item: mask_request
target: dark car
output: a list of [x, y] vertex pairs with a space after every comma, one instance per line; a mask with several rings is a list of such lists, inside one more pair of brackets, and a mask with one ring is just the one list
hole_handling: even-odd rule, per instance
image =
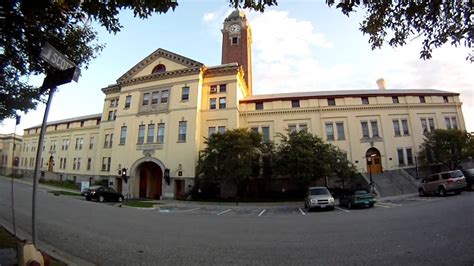
[[462, 171], [465, 177], [467, 185], [467, 189], [472, 191], [473, 189], [474, 191], [474, 168], [470, 168], [472, 169], [467, 169]]
[[364, 190], [357, 190], [344, 195], [339, 199], [339, 203], [341, 206], [345, 206], [350, 209], [354, 207], [359, 207], [364, 206], [373, 207], [376, 201], [376, 200], [373, 194], [368, 192]]
[[85, 197], [87, 201], [89, 201], [93, 199], [100, 201], [98, 202], [110, 201], [123, 202], [124, 198], [122, 194], [117, 192], [112, 188], [101, 186], [92, 186], [92, 187], [85, 189], [82, 193], [81, 191], [81, 195]]

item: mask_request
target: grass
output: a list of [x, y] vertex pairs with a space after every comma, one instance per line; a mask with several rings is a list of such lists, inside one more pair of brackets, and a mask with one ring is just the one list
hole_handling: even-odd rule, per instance
[[71, 196], [80, 196], [80, 193], [77, 193], [65, 191], [49, 191], [47, 192], [58, 196], [60, 195]]
[[4, 249], [11, 248], [15, 249], [16, 247], [17, 241], [14, 237], [1, 227], [0, 228], [0, 249]]
[[123, 204], [123, 205], [133, 207], [135, 207], [150, 208], [157, 204], [153, 202], [144, 201], [140, 200], [125, 200]]
[[70, 181], [65, 181], [47, 180], [40, 180], [40, 183], [46, 185], [69, 189], [76, 190], [80, 191], [80, 185], [78, 184], [76, 184]]

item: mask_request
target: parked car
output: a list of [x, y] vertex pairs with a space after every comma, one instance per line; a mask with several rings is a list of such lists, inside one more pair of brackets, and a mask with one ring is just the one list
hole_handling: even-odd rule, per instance
[[373, 194], [368, 192], [365, 190], [357, 190], [352, 192], [351, 192], [342, 196], [339, 200], [339, 204], [342, 206], [345, 206], [351, 209], [354, 207], [360, 207], [364, 206], [373, 207], [376, 202], [376, 200]]
[[123, 202], [124, 198], [122, 194], [117, 192], [112, 188], [101, 186], [92, 186], [82, 192], [81, 193], [82, 197], [83, 195], [87, 201], [89, 201], [93, 199], [97, 200], [100, 202], [108, 201], [112, 201]]
[[474, 190], [474, 168], [470, 169], [467, 169], [462, 171], [466, 179], [467, 186], [465, 187], [471, 191]]
[[305, 209], [309, 212], [314, 209], [317, 208], [326, 208], [332, 210], [334, 210], [335, 205], [333, 197], [329, 191], [326, 187], [309, 187], [306, 194], [305, 201]]
[[427, 194], [437, 194], [441, 196], [445, 196], [449, 192], [454, 192], [457, 194], [461, 193], [466, 186], [466, 179], [464, 176], [462, 171], [458, 170], [443, 172], [431, 175], [431, 177], [423, 178], [419, 186], [418, 191], [420, 197], [425, 196]]

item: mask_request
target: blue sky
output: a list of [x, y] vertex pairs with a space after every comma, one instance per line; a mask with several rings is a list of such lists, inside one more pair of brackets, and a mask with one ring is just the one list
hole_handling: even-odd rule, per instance
[[[438, 89], [461, 93], [464, 115], [468, 131], [474, 131], [474, 99], [474, 65], [466, 61], [467, 49], [447, 46], [435, 51], [430, 61], [419, 60], [420, 41], [414, 40], [404, 47], [396, 49], [389, 47], [372, 51], [367, 38], [358, 29], [363, 16], [363, 11], [353, 14], [349, 18], [334, 8], [327, 7], [323, 0], [280, 1], [278, 6], [269, 8], [263, 13], [246, 11], [251, 23], [253, 35], [253, 71], [254, 94], [345, 89], [377, 89], [375, 81], [382, 76], [390, 89]], [[99, 56], [91, 62], [88, 69], [83, 69], [79, 82], [61, 86], [54, 96], [48, 121], [52, 121], [102, 112], [104, 96], [100, 89], [110, 84], [141, 60], [158, 48], [163, 48], [201, 62], [209, 66], [221, 64], [221, 30], [224, 19], [232, 10], [225, 0], [182, 0], [176, 10], [144, 20], [134, 18], [131, 12], [121, 12], [120, 17], [124, 29], [114, 36], [98, 26], [99, 42], [107, 44]], [[40, 124], [44, 111], [44, 104], [22, 116], [22, 122], [16, 132], [22, 134], [22, 129]], [[0, 133], [13, 133], [14, 121], [7, 118], [0, 127]], [[30, 83], [37, 84], [42, 83], [42, 77], [30, 77]]]

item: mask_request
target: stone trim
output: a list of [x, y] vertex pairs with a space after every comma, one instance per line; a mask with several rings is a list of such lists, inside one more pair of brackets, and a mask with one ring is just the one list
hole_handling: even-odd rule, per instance
[[119, 85], [115, 84], [114, 85], [110, 85], [106, 87], [101, 89], [103, 93], [107, 95], [108, 94], [110, 94], [120, 92], [121, 88]]
[[201, 70], [201, 67], [193, 67], [195, 68], [182, 69], [160, 73], [157, 73], [131, 79], [119, 81], [118, 82], [119, 85], [128, 85], [126, 86], [132, 85], [139, 84], [152, 81], [177, 77], [185, 76], [193, 74], [199, 74]]

